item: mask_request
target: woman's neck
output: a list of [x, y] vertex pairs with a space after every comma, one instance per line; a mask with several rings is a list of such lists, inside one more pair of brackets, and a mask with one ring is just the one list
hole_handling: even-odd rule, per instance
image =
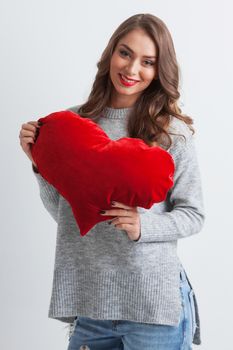
[[136, 101], [134, 97], [133, 99], [132, 96], [122, 95], [124, 96], [115, 96], [117, 95], [113, 92], [109, 102], [107, 105], [108, 107], [116, 109], [130, 108], [134, 105]]

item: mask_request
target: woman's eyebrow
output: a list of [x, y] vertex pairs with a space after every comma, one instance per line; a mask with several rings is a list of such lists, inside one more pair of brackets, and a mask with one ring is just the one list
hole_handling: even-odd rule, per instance
[[[124, 44], [120, 44], [120, 45], [125, 47], [126, 48], [132, 53], [134, 53], [134, 52], [128, 45]], [[151, 56], [145, 55], [142, 57], [151, 58], [155, 58], [158, 56]]]

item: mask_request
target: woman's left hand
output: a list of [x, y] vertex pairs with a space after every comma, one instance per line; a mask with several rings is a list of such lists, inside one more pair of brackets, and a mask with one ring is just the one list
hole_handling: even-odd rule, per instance
[[141, 233], [140, 220], [140, 216], [137, 210], [137, 207], [132, 207], [126, 206], [126, 205], [119, 202], [113, 202], [111, 203], [114, 208], [114, 209], [109, 210], [105, 210], [105, 212], [104, 213], [100, 212], [101, 215], [110, 216], [118, 216], [108, 223], [113, 225], [118, 229], [124, 230], [126, 231], [129, 238], [131, 240], [137, 241], [140, 237]]

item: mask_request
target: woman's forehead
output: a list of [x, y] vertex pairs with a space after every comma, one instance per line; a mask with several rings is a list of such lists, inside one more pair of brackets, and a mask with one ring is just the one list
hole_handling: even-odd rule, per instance
[[145, 31], [136, 29], [131, 31], [121, 38], [118, 42], [118, 46], [122, 45], [133, 53], [137, 53], [139, 51], [146, 57], [156, 55], [156, 46], [154, 42], [151, 38]]

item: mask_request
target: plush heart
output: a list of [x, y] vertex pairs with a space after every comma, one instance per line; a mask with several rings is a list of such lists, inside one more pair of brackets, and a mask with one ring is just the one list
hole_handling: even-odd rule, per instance
[[148, 209], [155, 203], [165, 200], [169, 189], [173, 186], [173, 179], [175, 167], [172, 157], [169, 153], [160, 147], [149, 147], [142, 139], [125, 137], [119, 139], [115, 141], [110, 139], [100, 126], [89, 118], [84, 118], [70, 111], [58, 111], [37, 120], [42, 123], [37, 140], [31, 147], [32, 156], [42, 177], [55, 187], [62, 196], [69, 202], [82, 236], [86, 234], [91, 228], [99, 222], [111, 219], [114, 217], [100, 215], [100, 210], [113, 209], [110, 201], [117, 201], [133, 207], [142, 207]]

